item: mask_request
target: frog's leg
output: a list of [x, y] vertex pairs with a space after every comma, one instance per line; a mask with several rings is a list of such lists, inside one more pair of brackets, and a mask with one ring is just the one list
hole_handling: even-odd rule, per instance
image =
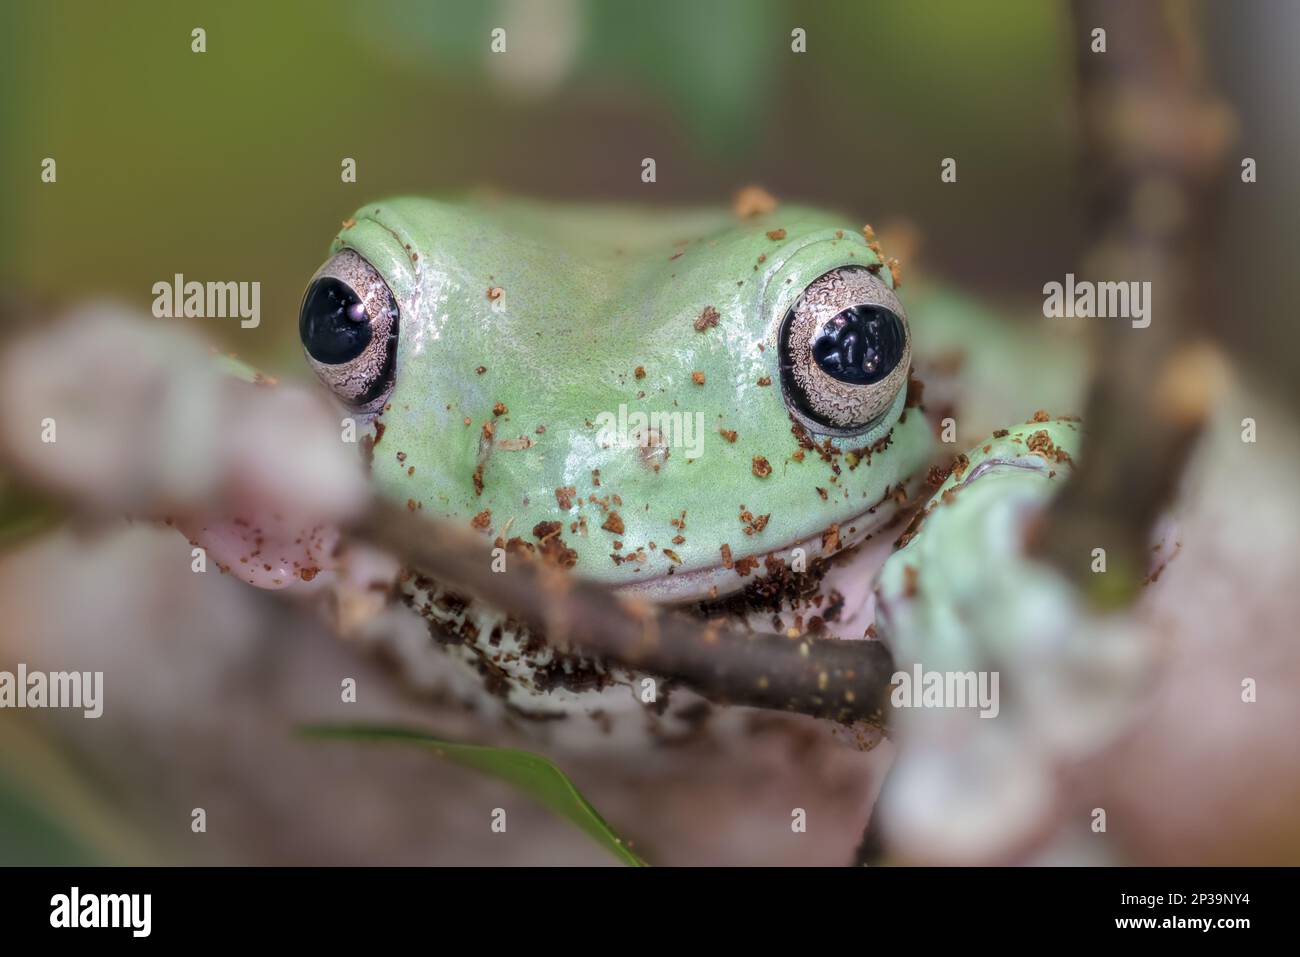
[[946, 847], [960, 859], [993, 860], [1015, 845], [1041, 836], [1060, 797], [1056, 785], [1061, 768], [1103, 746], [1132, 716], [1147, 668], [1139, 632], [1127, 617], [1093, 614], [1075, 589], [1053, 568], [1030, 557], [1027, 543], [1036, 519], [1073, 470], [1083, 428], [1077, 420], [1042, 417], [998, 432], [957, 459], [951, 473], [900, 539], [900, 547], [884, 565], [876, 586], [878, 635], [891, 646], [897, 668], [890, 719], [901, 749], [881, 801], [889, 837], [911, 846]]

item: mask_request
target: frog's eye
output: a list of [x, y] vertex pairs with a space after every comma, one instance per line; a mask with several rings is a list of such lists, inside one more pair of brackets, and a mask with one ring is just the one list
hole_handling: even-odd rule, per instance
[[905, 385], [910, 365], [910, 337], [904, 309], [890, 288], [866, 268], [853, 266], [831, 270], [810, 284], [787, 312], [779, 332], [780, 371], [784, 396], [792, 414], [810, 430], [824, 434], [847, 436], [866, 432], [883, 417]]
[[366, 411], [373, 411], [385, 401], [394, 380], [399, 311], [390, 289], [375, 269], [355, 251], [345, 248], [330, 259], [314, 276], [304, 296], [299, 319], [300, 336], [309, 361], [319, 378], [346, 403]]

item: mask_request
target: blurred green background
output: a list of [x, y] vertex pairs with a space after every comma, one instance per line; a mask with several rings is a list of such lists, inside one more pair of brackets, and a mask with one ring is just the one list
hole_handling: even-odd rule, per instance
[[[12, 188], [4, 234], [3, 277], [18, 288], [64, 299], [109, 292], [147, 308], [152, 283], [173, 275], [262, 281], [263, 327], [245, 333], [208, 322], [205, 329], [242, 354], [293, 371], [298, 300], [339, 222], [372, 198], [399, 192], [447, 193], [482, 186], [554, 198], [726, 203], [737, 186], [760, 181], [780, 196], [840, 208], [875, 224], [903, 217], [924, 226], [933, 258], [955, 276], [1013, 292], [1023, 276], [1061, 272], [1076, 240], [1070, 181], [1069, 59], [1061, 39], [1064, 8], [1034, 0], [997, 4], [673, 0], [651, 4], [542, 0], [484, 2], [94, 3], [5, 3], [4, 182]], [[959, 159], [959, 184], [941, 188], [938, 163], [948, 155]], [[47, 155], [58, 161], [58, 184], [40, 183], [40, 162]], [[488, 52], [494, 26], [507, 29], [507, 53]], [[358, 160], [358, 183], [339, 181], [344, 156]], [[658, 183], [641, 183], [640, 160], [657, 159]], [[790, 30], [807, 31], [808, 53], [792, 54]], [[207, 53], [191, 53], [191, 29], [207, 31]]]
[[[542, 197], [724, 203], [737, 186], [759, 181], [779, 195], [835, 207], [878, 225], [905, 220], [920, 227], [926, 267], [979, 289], [1028, 300], [1076, 263], [1082, 240], [1074, 161], [1071, 43], [1067, 6], [1041, 0], [899, 3], [864, 0], [665, 0], [652, 4], [589, 0], [442, 0], [438, 2], [143, 2], [115, 4], [54, 0], [0, 6], [2, 171], [7, 197], [0, 261], [7, 290], [63, 301], [106, 292], [147, 307], [152, 283], [171, 276], [262, 281], [263, 326], [248, 332], [209, 322], [205, 332], [275, 371], [298, 374], [294, 323], [299, 297], [338, 223], [371, 198], [402, 192], [452, 193], [483, 185]], [[1224, 259], [1268, 318], [1237, 335], [1244, 350], [1296, 369], [1288, 310], [1300, 289], [1288, 257], [1295, 244], [1297, 186], [1281, 173], [1300, 155], [1293, 94], [1298, 78], [1284, 43], [1300, 24], [1295, 3], [1256, 0], [1204, 10], [1207, 58], [1242, 121], [1242, 153], [1260, 161], [1260, 187], [1234, 187]], [[941, 184], [938, 164], [948, 156], [958, 159], [958, 183]], [[639, 163], [647, 155], [657, 159], [658, 183], [642, 184]], [[58, 161], [58, 184], [40, 183], [41, 159]], [[345, 155], [358, 160], [358, 183], [339, 181]], [[507, 53], [489, 53], [491, 29], [507, 30]], [[191, 29], [207, 31], [207, 53], [191, 53]], [[791, 53], [790, 30], [807, 33], [807, 53]]]

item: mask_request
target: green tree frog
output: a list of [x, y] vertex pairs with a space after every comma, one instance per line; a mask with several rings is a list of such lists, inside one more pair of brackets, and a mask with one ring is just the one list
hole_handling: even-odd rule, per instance
[[[372, 480], [379, 493], [419, 513], [465, 523], [496, 543], [502, 572], [514, 561], [540, 560], [651, 601], [762, 615], [775, 628], [816, 629], [835, 619], [837, 594], [818, 587], [829, 566], [887, 527], [918, 490], [938, 448], [911, 374], [913, 339], [894, 270], [870, 231], [831, 213], [786, 204], [759, 210], [694, 209], [667, 211], [494, 200], [450, 202], [404, 197], [368, 204], [346, 221], [304, 295], [298, 327], [308, 363], [361, 427]], [[634, 674], [554, 651], [511, 620], [410, 569], [400, 583], [405, 601], [429, 620], [435, 644], [470, 667], [513, 710], [534, 714], [662, 712]]]

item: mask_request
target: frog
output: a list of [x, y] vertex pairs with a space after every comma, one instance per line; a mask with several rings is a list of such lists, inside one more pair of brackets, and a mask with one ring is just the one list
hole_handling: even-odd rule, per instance
[[[371, 481], [378, 494], [417, 513], [468, 526], [496, 546], [505, 563], [537, 560], [625, 595], [755, 631], [886, 643], [900, 672], [1005, 677], [981, 710], [910, 707], [891, 693], [890, 734], [900, 745], [882, 807], [903, 831], [934, 829], [928, 794], [949, 801], [939, 821], [981, 814], [992, 836], [1014, 780], [1035, 802], [1019, 807], [1025, 821], [1046, 816], [1059, 769], [1102, 746], [1129, 721], [1147, 671], [1140, 637], [1127, 619], [1091, 614], [1066, 578], [1030, 554], [1034, 524], [1073, 474], [1083, 447], [1084, 423], [1069, 411], [1032, 410], [960, 447], [948, 433], [958, 418], [984, 428], [987, 415], [943, 381], [943, 366], [966, 365], [982, 399], [1017, 382], [1040, 398], [1052, 393], [1041, 379], [1083, 380], [1075, 349], [1045, 359], [1024, 331], [982, 315], [968, 297], [923, 289], [916, 331], [900, 292], [900, 271], [870, 229], [818, 208], [783, 204], [751, 216], [717, 208], [666, 210], [508, 200], [459, 202], [403, 197], [366, 205], [345, 221], [304, 295], [298, 326], [307, 362], [328, 390], [364, 425]], [[706, 733], [724, 744], [748, 733], [743, 708], [720, 709], [661, 677], [558, 649], [502, 612], [409, 568], [400, 576], [400, 598], [428, 623], [429, 638], [415, 653], [446, 655], [478, 684], [477, 706], [486, 698], [554, 746], [631, 748], [645, 741], [680, 742]], [[842, 742], [870, 751], [883, 731], [869, 721], [831, 730]], [[936, 383], [940, 407], [927, 409], [925, 381]]]
[[[652, 209], [529, 201], [399, 197], [364, 205], [343, 223], [304, 295], [298, 324], [307, 364], [366, 432], [363, 442], [376, 493], [421, 514], [465, 524], [495, 543], [510, 560], [540, 560], [633, 597], [661, 604], [704, 607], [744, 592], [801, 588], [829, 561], [882, 531], [906, 503], [936, 441], [919, 408], [908, 315], [897, 293], [898, 274], [871, 232], [837, 214], [792, 204], [746, 216], [720, 208]], [[477, 670], [521, 711], [608, 710], [611, 692], [631, 699], [631, 676], [594, 662], [554, 654], [542, 641], [412, 570], [402, 580], [402, 598], [433, 624], [446, 651]]]
[[[929, 293], [935, 328], [926, 347], [900, 298], [900, 266], [886, 256], [872, 228], [819, 208], [768, 202], [754, 209], [644, 207], [476, 197], [453, 200], [403, 196], [368, 204], [343, 221], [304, 294], [298, 320], [304, 359], [359, 437], [374, 494], [411, 512], [470, 528], [493, 546], [493, 572], [531, 561], [597, 583], [629, 599], [679, 608], [754, 631], [860, 639], [874, 637], [872, 580], [894, 545], [893, 529], [925, 499], [952, 453], [923, 404], [925, 389], [959, 342], [1042, 367], [975, 310]], [[391, 643], [407, 677], [428, 672], [427, 655], [453, 662], [454, 690], [469, 704], [546, 727], [559, 718], [586, 715], [601, 726], [632, 725], [666, 737], [698, 727], [702, 703], [667, 679], [555, 649], [537, 632], [411, 567], [398, 574], [397, 595], [427, 623], [427, 639]], [[242, 521], [225, 526], [235, 537], [220, 543], [216, 524], [191, 535], [249, 583], [274, 588], [314, 578], [338, 547], [337, 531]], [[927, 366], [925, 353], [940, 350], [947, 358]]]

